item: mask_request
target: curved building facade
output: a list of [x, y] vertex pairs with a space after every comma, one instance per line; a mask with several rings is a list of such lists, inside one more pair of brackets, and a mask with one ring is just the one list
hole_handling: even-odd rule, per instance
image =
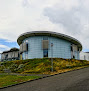
[[80, 42], [76, 39], [67, 35], [62, 34], [60, 33], [45, 31], [36, 31], [32, 32], [28, 32], [23, 34], [18, 37], [17, 41], [20, 46], [20, 59], [26, 59], [41, 58], [47, 57], [49, 58], [53, 57], [54, 58], [59, 58], [72, 59], [70, 58], [80, 59], [79, 54], [82, 49], [82, 46]]

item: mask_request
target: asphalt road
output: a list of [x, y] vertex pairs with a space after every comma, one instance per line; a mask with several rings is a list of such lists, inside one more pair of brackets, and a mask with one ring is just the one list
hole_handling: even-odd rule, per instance
[[66, 73], [57, 75], [50, 77], [34, 81], [30, 82], [29, 82], [15, 86], [3, 89], [0, 89], [0, 91], [89, 91], [89, 68], [86, 68], [79, 70]]

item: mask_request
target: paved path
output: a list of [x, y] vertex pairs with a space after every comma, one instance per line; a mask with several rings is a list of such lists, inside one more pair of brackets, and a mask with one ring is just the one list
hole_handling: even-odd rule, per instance
[[79, 70], [66, 73], [57, 75], [55, 76], [50, 77], [34, 81], [25, 83], [20, 85], [15, 86], [3, 89], [0, 89], [0, 91], [89, 91], [89, 68], [85, 68], [80, 70]]
[[0, 75], [15, 75], [28, 76], [39, 76], [43, 77], [46, 76], [50, 76], [46, 74], [25, 74], [13, 73], [0, 73]]

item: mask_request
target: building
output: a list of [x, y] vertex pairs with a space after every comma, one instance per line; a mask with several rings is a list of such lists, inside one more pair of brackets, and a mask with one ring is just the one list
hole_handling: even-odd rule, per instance
[[1, 52], [1, 61], [6, 61], [4, 60], [8, 61], [15, 60], [19, 60], [20, 59], [19, 54], [19, 49], [17, 48], [11, 48], [10, 50], [6, 51], [5, 50], [2, 54]]
[[82, 46], [80, 42], [76, 39], [67, 35], [62, 34], [60, 33], [45, 31], [35, 31], [31, 32], [28, 32], [23, 34], [18, 37], [17, 41], [20, 46], [20, 59], [26, 59], [41, 58], [47, 57], [49, 58], [53, 57], [54, 58], [59, 58], [72, 59], [70, 58], [80, 59], [79, 54], [82, 49]]
[[85, 60], [89, 61], [89, 52], [82, 52], [84, 51], [80, 52], [80, 58], [81, 60]]

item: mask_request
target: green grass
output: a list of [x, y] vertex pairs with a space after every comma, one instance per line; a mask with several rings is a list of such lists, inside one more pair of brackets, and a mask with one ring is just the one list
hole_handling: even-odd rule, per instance
[[[10, 71], [14, 73], [29, 74], [50, 74], [51, 70], [51, 58], [44, 58], [42, 59], [34, 59], [20, 60], [10, 61], [2, 62], [0, 63], [2, 66], [1, 65], [0, 69], [1, 74], [5, 68], [8, 69], [12, 70]], [[59, 70], [67, 69], [71, 69], [77, 67], [85, 66], [89, 65], [89, 61], [83, 60], [69, 59], [55, 58], [53, 58], [53, 68], [54, 72], [59, 72]]]
[[0, 76], [0, 87], [4, 87], [10, 85], [15, 84], [26, 81], [38, 78], [41, 76], [25, 76], [13, 75], [3, 74], [1, 75]]
[[[78, 69], [89, 66], [89, 61], [84, 60], [68, 59], [57, 58], [53, 58], [53, 68], [54, 72], [52, 73], [51, 70], [51, 58], [45, 58], [41, 59], [32, 59], [22, 60], [8, 61], [4, 62], [0, 62], [0, 73], [4, 73], [4, 69], [8, 69], [11, 70], [12, 73], [28, 74], [30, 74], [54, 74], [64, 72], [71, 70]], [[5, 74], [0, 75], [0, 87], [8, 86], [9, 85], [16, 84], [21, 82], [26, 81], [33, 79], [39, 78], [41, 76], [23, 76], [13, 75], [9, 75], [5, 73]]]

